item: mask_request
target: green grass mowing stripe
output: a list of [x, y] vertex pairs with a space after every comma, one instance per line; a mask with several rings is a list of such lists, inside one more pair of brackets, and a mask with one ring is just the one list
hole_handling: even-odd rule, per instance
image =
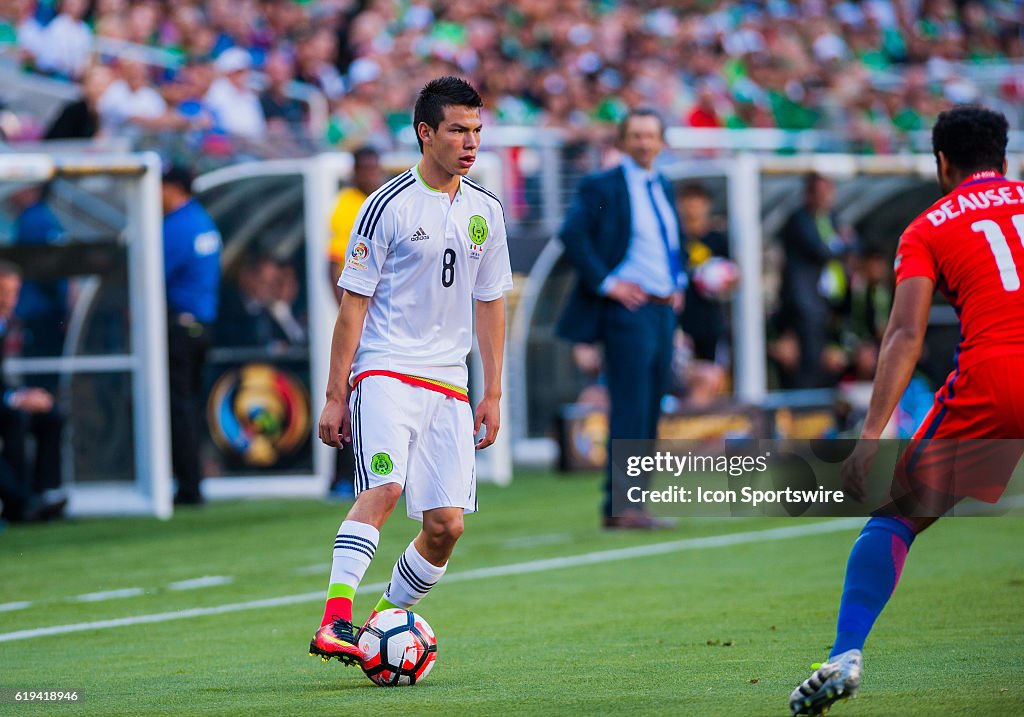
[[[554, 570], [659, 555], [688, 550], [696, 550], [817, 535], [845, 530], [860, 524], [862, 519], [843, 519], [777, 528], [679, 540], [506, 565], [474, 569], [448, 575], [445, 582], [449, 583]], [[174, 620], [295, 604], [323, 599], [325, 593], [319, 591], [209, 607], [31, 629], [0, 634], [0, 642], [5, 642], [85, 631], [163, 622]], [[385, 584], [362, 586], [360, 592], [382, 590]]]

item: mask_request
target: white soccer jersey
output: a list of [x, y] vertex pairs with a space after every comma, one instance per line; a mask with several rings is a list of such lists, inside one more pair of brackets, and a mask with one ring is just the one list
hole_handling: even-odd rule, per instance
[[513, 287], [503, 210], [496, 196], [465, 176], [453, 202], [446, 193], [429, 188], [414, 166], [372, 193], [363, 204], [353, 227], [345, 268], [338, 282], [340, 287], [371, 298], [365, 323], [352, 368], [355, 376], [374, 369], [427, 378], [463, 387], [467, 385], [466, 359], [473, 342], [473, 300], [494, 301]]

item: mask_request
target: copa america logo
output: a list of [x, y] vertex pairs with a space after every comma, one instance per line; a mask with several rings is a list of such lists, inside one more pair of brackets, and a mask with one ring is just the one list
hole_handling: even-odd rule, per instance
[[365, 243], [360, 241], [351, 249], [351, 257], [356, 261], [363, 261], [368, 255], [368, 248]]
[[272, 465], [299, 449], [308, 437], [310, 426], [308, 392], [302, 383], [291, 374], [268, 364], [253, 363], [225, 372], [215, 381], [207, 406], [208, 421], [213, 440], [222, 452], [240, 458], [247, 466], [264, 467]]

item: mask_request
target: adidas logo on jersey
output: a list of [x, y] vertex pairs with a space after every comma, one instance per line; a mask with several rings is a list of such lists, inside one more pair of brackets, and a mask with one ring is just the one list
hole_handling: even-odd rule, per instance
[[429, 234], [426, 233], [422, 227], [419, 227], [413, 235], [410, 241], [419, 241], [426, 240], [430, 238]]

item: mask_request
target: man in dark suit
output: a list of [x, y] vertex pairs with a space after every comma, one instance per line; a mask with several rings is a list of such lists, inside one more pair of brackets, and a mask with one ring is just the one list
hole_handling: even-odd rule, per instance
[[[0, 439], [3, 445], [0, 454], [0, 500], [3, 504], [2, 518], [13, 521], [29, 521], [58, 517], [63, 513], [67, 500], [61, 488], [61, 435], [63, 420], [55, 405], [53, 395], [41, 388], [12, 388], [6, 385], [2, 366], [6, 334], [19, 298], [22, 282], [19, 268], [7, 261], [0, 261]], [[33, 457], [27, 450], [29, 435], [34, 438], [35, 450]]]
[[826, 346], [832, 309], [831, 302], [840, 298], [845, 292], [846, 277], [840, 259], [847, 246], [841, 235], [833, 212], [835, 189], [831, 179], [812, 172], [805, 179], [805, 203], [786, 220], [779, 237], [784, 249], [785, 259], [781, 290], [781, 313], [787, 328], [795, 331], [799, 344], [799, 367], [785, 382], [787, 388], [816, 388], [828, 385], [830, 376], [821, 363]]
[[[619, 140], [625, 156], [620, 166], [585, 178], [559, 232], [567, 257], [578, 272], [578, 280], [558, 327], [559, 336], [576, 343], [601, 343], [604, 348], [605, 372], [611, 402], [609, 439], [653, 439], [656, 435], [661, 399], [669, 385], [673, 334], [686, 283], [680, 224], [669, 183], [654, 170], [654, 162], [664, 145], [664, 125], [653, 110], [635, 109], [621, 122]], [[670, 525], [639, 511], [613, 511], [613, 502], [620, 507], [626, 486], [620, 476], [615, 476], [610, 459], [606, 474], [603, 525], [613, 528], [656, 528]]]

